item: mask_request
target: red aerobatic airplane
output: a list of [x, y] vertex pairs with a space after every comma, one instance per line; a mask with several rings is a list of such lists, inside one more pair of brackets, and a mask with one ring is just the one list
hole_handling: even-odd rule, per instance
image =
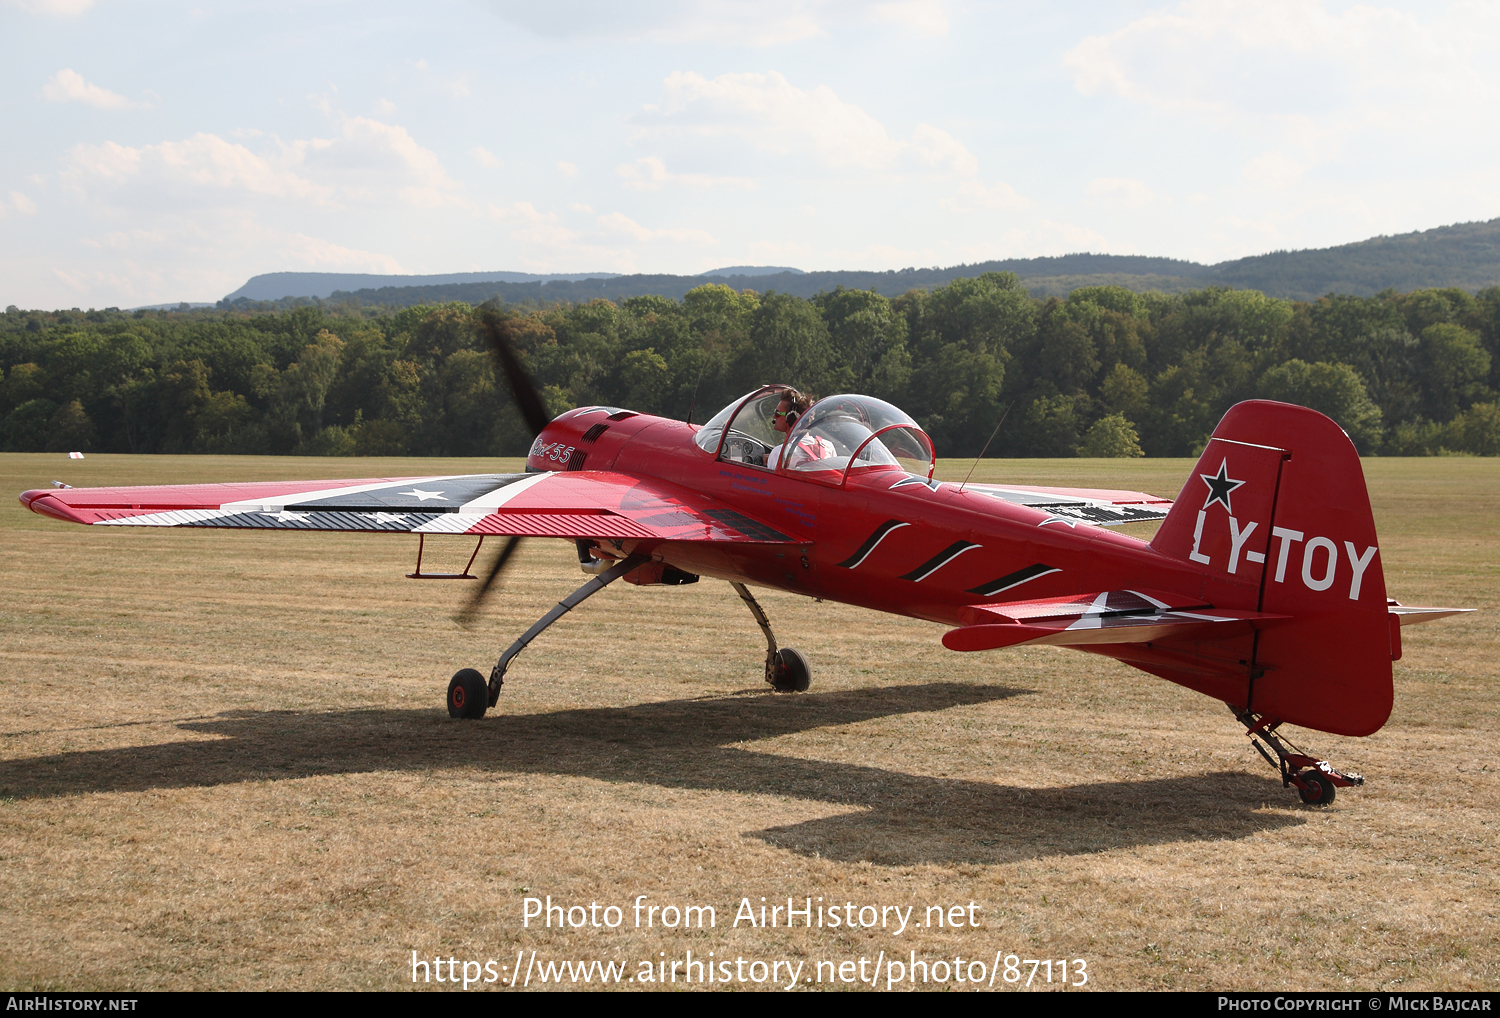
[[[36, 513], [92, 525], [280, 529], [509, 536], [473, 601], [472, 611], [524, 536], [573, 539], [589, 580], [508, 647], [488, 676], [463, 668], [450, 681], [447, 706], [453, 717], [478, 718], [496, 704], [508, 665], [543, 629], [608, 583], [682, 584], [708, 575], [731, 582], [767, 637], [766, 681], [781, 692], [806, 690], [811, 669], [800, 651], [779, 647], [749, 584], [942, 623], [950, 650], [978, 651], [1028, 644], [1062, 645], [1111, 657], [1227, 703], [1259, 751], [1307, 803], [1322, 804], [1361, 780], [1291, 746], [1276, 730], [1284, 723], [1350, 736], [1370, 735], [1389, 718], [1402, 626], [1458, 613], [1458, 609], [1412, 608], [1388, 599], [1367, 491], [1356, 450], [1337, 424], [1311, 409], [1265, 401], [1241, 402], [1222, 419], [1175, 503], [1138, 492], [939, 482], [932, 443], [914, 420], [889, 403], [859, 395], [830, 395], [799, 415], [774, 384], [732, 402], [703, 427], [613, 407], [578, 407], [551, 420], [511, 349], [502, 321], [486, 327], [535, 439], [522, 474], [26, 491], [20, 501]], [[1163, 523], [1149, 544], [1103, 528], [1156, 519]]]

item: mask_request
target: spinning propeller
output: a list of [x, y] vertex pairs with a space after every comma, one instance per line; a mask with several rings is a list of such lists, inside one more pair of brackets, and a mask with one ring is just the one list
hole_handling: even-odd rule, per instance
[[[533, 438], [539, 435], [550, 421], [543, 402], [532, 381], [519, 360], [508, 324], [502, 316], [493, 310], [486, 310], [481, 319], [481, 325], [496, 361], [508, 381], [514, 400]], [[458, 622], [467, 626], [474, 621], [483, 602], [522, 541], [521, 536], [511, 536], [494, 557], [480, 585], [458, 614]]]

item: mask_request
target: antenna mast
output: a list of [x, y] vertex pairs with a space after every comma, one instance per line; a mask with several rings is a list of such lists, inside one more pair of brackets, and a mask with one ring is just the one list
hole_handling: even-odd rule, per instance
[[1008, 413], [1010, 408], [1015, 404], [1013, 400], [1004, 410], [995, 428], [976, 459], [965, 479], [961, 484], [959, 489], [960, 493], [971, 477], [974, 470], [996, 436]]

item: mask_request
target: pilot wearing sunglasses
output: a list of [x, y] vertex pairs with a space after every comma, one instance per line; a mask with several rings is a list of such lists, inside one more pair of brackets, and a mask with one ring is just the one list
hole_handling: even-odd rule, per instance
[[[773, 418], [772, 427], [780, 434], [785, 435], [793, 429], [800, 418], [813, 404], [813, 397], [793, 389], [787, 389], [782, 394]], [[790, 469], [804, 463], [833, 456], [837, 453], [832, 444], [822, 437], [811, 434], [803, 434], [789, 451], [787, 464]], [[765, 466], [771, 470], [776, 468], [785, 447], [785, 443], [769, 451]]]

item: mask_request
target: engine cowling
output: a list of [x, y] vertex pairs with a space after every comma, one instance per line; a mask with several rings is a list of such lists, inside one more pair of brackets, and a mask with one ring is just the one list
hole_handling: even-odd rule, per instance
[[613, 463], [621, 447], [634, 434], [658, 420], [654, 417], [616, 407], [590, 406], [568, 411], [554, 419], [534, 441], [527, 458], [527, 471], [568, 471], [588, 469], [608, 469]]

